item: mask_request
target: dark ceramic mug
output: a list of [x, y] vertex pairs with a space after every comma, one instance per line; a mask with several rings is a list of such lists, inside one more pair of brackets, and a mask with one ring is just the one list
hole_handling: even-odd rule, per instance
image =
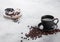
[[[42, 25], [43, 25], [43, 29], [44, 31], [53, 30], [55, 28], [57, 28], [57, 23], [59, 22], [58, 18], [55, 18], [51, 15], [45, 15], [41, 17], [41, 23], [38, 24], [38, 28], [39, 27]], [[56, 23], [53, 21], [57, 20], [57, 22]]]

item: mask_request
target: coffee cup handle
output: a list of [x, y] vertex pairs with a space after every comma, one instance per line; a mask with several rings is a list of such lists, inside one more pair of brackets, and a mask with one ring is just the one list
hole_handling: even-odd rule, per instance
[[41, 23], [39, 23], [38, 26], [39, 27], [43, 24]]
[[54, 19], [53, 20], [53, 21], [57, 20], [58, 21], [54, 24], [58, 25], [56, 24], [60, 21], [58, 20], [60, 19], [56, 18]]

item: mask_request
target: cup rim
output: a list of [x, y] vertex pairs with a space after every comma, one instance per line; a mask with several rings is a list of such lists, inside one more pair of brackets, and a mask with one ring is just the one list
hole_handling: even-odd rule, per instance
[[54, 19], [55, 18], [51, 15], [45, 15], [41, 17], [41, 19], [50, 18], [50, 19]]

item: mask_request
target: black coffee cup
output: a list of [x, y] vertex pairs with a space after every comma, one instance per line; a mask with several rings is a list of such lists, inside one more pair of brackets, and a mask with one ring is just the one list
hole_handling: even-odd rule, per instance
[[[51, 15], [45, 15], [41, 17], [41, 23], [38, 24], [38, 28], [39, 27], [42, 25], [43, 25], [43, 29], [44, 31], [53, 30], [55, 28], [57, 28], [57, 23], [59, 22], [58, 18], [55, 18]], [[57, 20], [57, 22], [56, 23], [53, 21]]]

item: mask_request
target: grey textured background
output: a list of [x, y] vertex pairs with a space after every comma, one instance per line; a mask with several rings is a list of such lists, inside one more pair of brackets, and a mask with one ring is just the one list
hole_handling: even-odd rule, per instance
[[[29, 31], [29, 28], [26, 26], [29, 25], [31, 26], [31, 25], [35, 26], [36, 24], [36, 27], [38, 23], [40, 23], [41, 16], [49, 14], [54, 16], [55, 18], [59, 18], [60, 21], [60, 1], [60, 0], [0, 0], [0, 42], [20, 42], [21, 38], [19, 37], [24, 36], [24, 35], [19, 34], [22, 32], [24, 32], [25, 33]], [[3, 18], [4, 10], [5, 8], [9, 8], [10, 7], [15, 8], [13, 9], [20, 8], [21, 10], [21, 14], [23, 15], [21, 19], [19, 20], [20, 22], [20, 24], [14, 23], [13, 21], [9, 20]], [[55, 34], [46, 36], [44, 34], [43, 37], [36, 40], [28, 40], [30, 41], [26, 40], [23, 39], [24, 42], [60, 42], [60, 33]], [[60, 28], [60, 22], [58, 24], [58, 28]]]

